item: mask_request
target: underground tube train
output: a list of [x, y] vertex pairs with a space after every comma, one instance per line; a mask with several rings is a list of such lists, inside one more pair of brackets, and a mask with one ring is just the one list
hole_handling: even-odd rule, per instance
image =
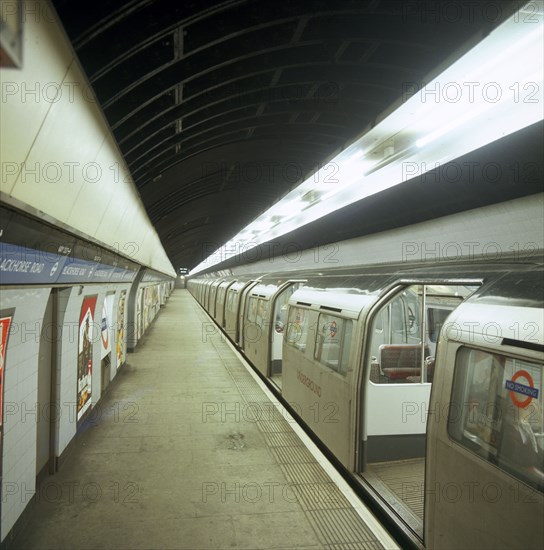
[[544, 259], [540, 256], [526, 259], [514, 258], [500, 263], [468, 261], [436, 265], [380, 265], [315, 272], [272, 273], [250, 278], [207, 275], [189, 280], [187, 288], [232, 341], [298, 416], [380, 509], [415, 546], [430, 548], [544, 548], [544, 409], [543, 405], [544, 321]]

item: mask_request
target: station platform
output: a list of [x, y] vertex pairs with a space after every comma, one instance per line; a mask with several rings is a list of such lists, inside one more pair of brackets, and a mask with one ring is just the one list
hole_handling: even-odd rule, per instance
[[12, 546], [18, 549], [242, 549], [359, 550], [398, 547], [313, 444], [218, 330], [214, 330], [208, 316], [186, 290], [176, 290], [135, 352], [131, 354], [75, 440], [72, 451], [60, 471], [42, 481], [27, 525]]

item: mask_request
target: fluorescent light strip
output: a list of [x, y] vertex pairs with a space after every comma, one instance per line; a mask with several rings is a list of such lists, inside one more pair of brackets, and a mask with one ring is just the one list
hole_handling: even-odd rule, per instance
[[[336, 157], [318, 172], [307, 179], [245, 228], [236, 236], [191, 271], [192, 275], [305, 225], [352, 203], [413, 178], [492, 142], [542, 120], [544, 50], [543, 1], [527, 3], [530, 8], [524, 13], [524, 8], [507, 20], [471, 50], [404, 103], [395, 111]], [[462, 90], [462, 97], [457, 102], [447, 95], [440, 97], [438, 102], [428, 100], [437, 91], [443, 95], [446, 87]], [[499, 98], [484, 96], [485, 88], [502, 92]], [[321, 199], [311, 204], [305, 198], [311, 190]], [[405, 170], [407, 166], [420, 167], [416, 173]]]

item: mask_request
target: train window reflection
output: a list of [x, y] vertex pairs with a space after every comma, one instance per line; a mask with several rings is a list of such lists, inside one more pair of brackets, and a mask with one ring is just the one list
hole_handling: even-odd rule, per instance
[[457, 353], [452, 394], [448, 422], [448, 432], [452, 438], [483, 458], [528, 484], [544, 492], [544, 414], [542, 404], [543, 366], [538, 364], [501, 355], [463, 347]]

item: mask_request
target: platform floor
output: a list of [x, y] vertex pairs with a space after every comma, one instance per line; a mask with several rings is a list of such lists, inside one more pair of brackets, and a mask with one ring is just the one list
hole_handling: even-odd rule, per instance
[[376, 537], [375, 520], [360, 504], [354, 507], [352, 497], [346, 497], [293, 430], [292, 424], [277, 408], [186, 290], [176, 290], [135, 352], [120, 371], [100, 403], [96, 420], [76, 437], [73, 451], [60, 471], [42, 482], [29, 524], [13, 544], [17, 549], [301, 549], [359, 550], [397, 547], [380, 528]]

